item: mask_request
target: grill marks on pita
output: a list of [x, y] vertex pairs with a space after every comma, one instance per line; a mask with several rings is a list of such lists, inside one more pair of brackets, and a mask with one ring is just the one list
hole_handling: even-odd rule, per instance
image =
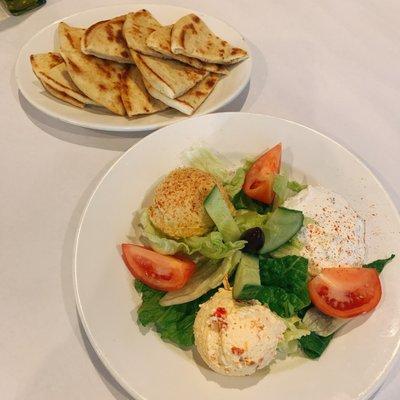
[[168, 26], [163, 26], [156, 29], [147, 37], [146, 43], [148, 47], [168, 58], [174, 59], [184, 63], [192, 66], [198, 69], [203, 69], [208, 71], [225, 75], [229, 72], [226, 66], [222, 65], [203, 62], [195, 58], [188, 57], [184, 55], [178, 54], [174, 54], [171, 49], [171, 35], [173, 24]]
[[60, 49], [64, 51], [76, 50], [80, 50], [81, 46], [81, 40], [84, 34], [85, 30], [82, 28], [73, 27], [63, 22], [61, 22], [58, 27], [58, 31], [59, 45]]
[[215, 35], [199, 17], [193, 14], [185, 16], [172, 25], [162, 26], [148, 10], [142, 10], [95, 23], [86, 29], [71, 26], [63, 22], [58, 25], [59, 51], [32, 55], [30, 60], [34, 72], [48, 93], [67, 103], [82, 108], [86, 105], [101, 105], [117, 115], [132, 117], [155, 113], [170, 107], [188, 115], [193, 114], [211, 93], [221, 78], [229, 73], [229, 65], [234, 64], [248, 57], [247, 52], [228, 43]]
[[152, 15], [148, 10], [141, 10], [137, 12], [127, 14], [123, 28], [123, 35], [131, 52], [139, 52], [139, 53], [156, 57], [162, 57], [162, 55], [148, 47], [146, 43], [147, 37], [158, 28], [162, 26]]
[[144, 81], [147, 90], [154, 98], [158, 99], [169, 106], [187, 115], [192, 115], [206, 99], [215, 87], [221, 76], [212, 72], [210, 75], [206, 77], [191, 89], [180, 97], [173, 99], [169, 98], [156, 90], [148, 81]]
[[45, 53], [31, 55], [30, 58], [32, 68], [35, 74], [49, 93], [63, 101], [78, 107], [83, 108], [85, 104], [94, 104], [94, 102], [82, 93], [73, 82], [68, 74], [65, 62], [59, 53], [53, 52]]
[[84, 54], [76, 49], [69, 51], [62, 51], [61, 53], [66, 63], [68, 72], [76, 86], [88, 97], [97, 103], [102, 105], [112, 112], [119, 115], [125, 115], [126, 113], [121, 97], [120, 90], [122, 77], [127, 67], [126, 65]]
[[186, 92], [205, 77], [208, 73], [207, 71], [199, 70], [174, 60], [169, 60], [148, 56], [133, 51], [132, 55], [136, 65], [145, 79], [157, 90], [167, 97], [172, 98], [172, 99], [180, 96]]
[[128, 47], [122, 33], [122, 29], [127, 16], [123, 15], [109, 20], [97, 22], [91, 26], [85, 31], [81, 40], [81, 49], [84, 54], [90, 55], [122, 63], [133, 63]]
[[121, 89], [121, 97], [126, 110], [129, 117], [145, 114], [151, 114], [164, 110], [169, 107], [162, 102], [152, 97], [145, 88], [141, 74], [136, 66], [132, 66], [123, 74]]
[[174, 54], [180, 54], [198, 59], [204, 62], [220, 64], [233, 64], [241, 61], [248, 57], [247, 52], [240, 48], [234, 47], [224, 40], [215, 35], [203, 21], [193, 13], [183, 17], [174, 24], [171, 35], [171, 49]]

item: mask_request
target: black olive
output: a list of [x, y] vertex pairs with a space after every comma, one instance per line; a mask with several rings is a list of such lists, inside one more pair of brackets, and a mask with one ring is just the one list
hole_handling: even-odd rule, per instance
[[247, 242], [245, 246], [242, 250], [243, 251], [249, 253], [255, 253], [259, 251], [263, 246], [265, 241], [265, 237], [264, 233], [262, 229], [258, 227], [254, 227], [249, 229], [242, 233], [241, 237], [239, 238], [242, 240], [246, 240]]

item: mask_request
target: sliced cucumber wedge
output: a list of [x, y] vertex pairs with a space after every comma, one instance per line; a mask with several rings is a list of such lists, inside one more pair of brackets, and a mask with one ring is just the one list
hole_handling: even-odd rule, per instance
[[210, 193], [207, 197], [204, 202], [204, 206], [207, 212], [217, 227], [218, 231], [222, 234], [223, 239], [228, 242], [233, 242], [238, 240], [240, 236], [240, 231], [237, 224], [232, 216], [230, 211], [218, 187], [214, 185], [214, 187]]
[[275, 211], [272, 212], [268, 220], [264, 229], [265, 240], [264, 245], [260, 251], [260, 255], [271, 252], [277, 249], [288, 241], [299, 231], [303, 224], [304, 217], [302, 211], [293, 210], [282, 207], [278, 207]]
[[238, 300], [241, 296], [242, 291], [244, 287], [249, 285], [254, 286], [261, 286], [258, 257], [243, 253], [238, 267], [236, 272], [233, 289], [233, 297]]

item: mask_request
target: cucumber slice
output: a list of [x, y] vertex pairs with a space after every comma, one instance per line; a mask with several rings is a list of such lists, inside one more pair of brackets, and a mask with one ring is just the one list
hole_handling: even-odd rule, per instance
[[238, 300], [244, 287], [248, 285], [255, 286], [261, 286], [259, 267], [259, 261], [257, 257], [244, 253], [243, 254], [236, 272], [233, 289], [233, 297]]
[[303, 224], [304, 217], [302, 211], [293, 210], [282, 207], [278, 207], [275, 211], [272, 212], [268, 220], [264, 229], [265, 240], [264, 245], [260, 251], [260, 254], [271, 252], [277, 249], [288, 241], [299, 231]]
[[218, 231], [222, 234], [223, 239], [228, 242], [233, 242], [238, 240], [240, 236], [240, 231], [237, 224], [233, 218], [229, 209], [218, 187], [214, 185], [214, 187], [210, 193], [207, 197], [204, 202], [204, 206], [207, 212], [217, 227]]

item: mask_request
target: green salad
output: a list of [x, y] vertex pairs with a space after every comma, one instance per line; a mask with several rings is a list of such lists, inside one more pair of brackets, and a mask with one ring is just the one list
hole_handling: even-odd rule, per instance
[[282, 145], [278, 144], [258, 157], [245, 159], [239, 166], [234, 166], [207, 148], [191, 149], [185, 153], [185, 166], [170, 172], [156, 189], [151, 205], [139, 211], [141, 236], [122, 246], [123, 260], [135, 279], [134, 287], [143, 300], [137, 311], [139, 325], [152, 327], [162, 339], [185, 349], [194, 346], [208, 366], [218, 373], [237, 376], [249, 375], [273, 362], [279, 356], [303, 356], [314, 359], [320, 357], [334, 337], [335, 332], [358, 315], [371, 311], [379, 304], [382, 291], [379, 275], [385, 266], [394, 256], [369, 263], [365, 262], [364, 222], [341, 196], [325, 188], [311, 186], [291, 178], [281, 170]]

